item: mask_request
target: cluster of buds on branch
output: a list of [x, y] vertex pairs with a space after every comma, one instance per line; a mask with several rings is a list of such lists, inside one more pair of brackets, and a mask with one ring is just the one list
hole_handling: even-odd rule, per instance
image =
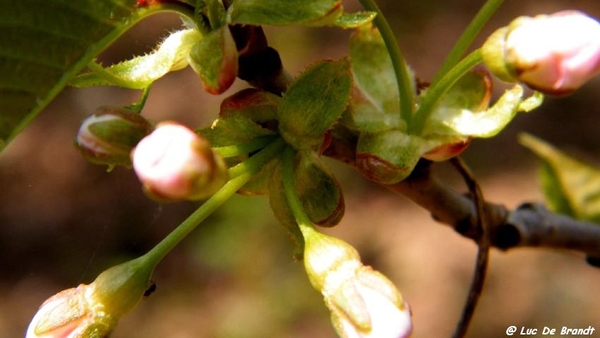
[[[313, 11], [303, 11], [302, 4], [273, 6], [287, 15], [273, 16], [271, 8], [263, 3], [200, 1], [190, 28], [171, 34], [155, 52], [105, 69], [91, 62], [91, 72], [73, 82], [79, 85], [117, 79], [114, 84], [145, 90], [160, 76], [188, 65], [199, 75], [207, 92], [220, 95], [239, 77], [254, 86], [224, 99], [219, 116], [211, 126], [194, 131], [175, 122], [149, 123], [134, 107], [102, 107], [82, 124], [75, 143], [86, 159], [99, 165], [133, 167], [148, 196], [159, 201], [207, 200], [203, 206], [212, 212], [222, 201], [220, 193], [268, 194], [275, 215], [295, 237], [310, 282], [323, 296], [334, 326], [341, 337], [378, 338], [401, 338], [410, 336], [412, 326], [410, 308], [389, 278], [362, 263], [358, 252], [349, 243], [317, 232], [313, 225], [334, 226], [341, 221], [345, 208], [341, 186], [319, 157], [331, 153], [330, 145], [340, 142], [350, 144], [352, 163], [364, 177], [393, 189], [410, 175], [421, 160], [445, 161], [463, 152], [475, 137], [494, 137], [521, 111], [530, 111], [541, 104], [541, 93], [524, 99], [523, 87], [516, 84], [491, 105], [492, 78], [485, 68], [473, 68], [482, 61], [492, 74], [505, 81], [525, 84], [542, 93], [562, 95], [573, 92], [600, 71], [600, 23], [582, 13], [571, 11], [530, 18], [521, 17], [493, 33], [480, 49], [455, 65], [454, 69], [429, 87], [420, 88], [408, 67], [391, 56], [389, 42], [371, 22], [377, 13], [346, 14], [338, 1], [314, 17]], [[27, 338], [58, 337], [108, 337], [119, 319], [139, 302], [146, 292], [155, 262], [142, 257], [103, 272], [93, 283], [66, 290], [45, 301], [28, 328]], [[294, 80], [283, 69], [278, 53], [268, 45], [259, 24], [290, 24], [296, 23], [357, 28], [350, 40], [350, 57], [315, 63]], [[405, 88], [399, 85], [395, 62], [406, 72]], [[275, 143], [279, 152], [263, 155]], [[403, 92], [411, 101], [408, 105], [399, 100]], [[144, 3], [142, 7], [159, 5], [161, 1]], [[185, 236], [192, 228], [185, 228], [176, 236]], [[150, 68], [145, 72], [131, 71], [142, 66]], [[247, 164], [261, 157], [260, 166]], [[203, 218], [210, 212], [199, 209]]]

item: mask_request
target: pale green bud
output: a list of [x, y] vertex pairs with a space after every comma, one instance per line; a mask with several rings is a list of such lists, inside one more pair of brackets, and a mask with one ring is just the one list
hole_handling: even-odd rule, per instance
[[118, 165], [131, 166], [130, 152], [137, 144], [140, 140], [151, 132], [153, 127], [143, 116], [124, 107], [102, 106], [97, 109], [96, 113], [87, 118], [81, 125], [76, 138], [75, 145], [86, 159], [92, 163], [113, 166]]

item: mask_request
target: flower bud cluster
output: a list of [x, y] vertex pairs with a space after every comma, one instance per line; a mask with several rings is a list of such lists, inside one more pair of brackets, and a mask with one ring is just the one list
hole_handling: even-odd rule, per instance
[[411, 314], [408, 305], [391, 281], [381, 274], [370, 267], [362, 264], [358, 253], [351, 245], [339, 239], [318, 233], [314, 230], [303, 230], [305, 238], [304, 262], [307, 273], [313, 287], [323, 294], [325, 302], [331, 313], [333, 325], [341, 337], [400, 338], [409, 336], [412, 330]]
[[149, 196], [162, 200], [196, 200], [208, 198], [224, 185], [228, 178], [227, 168], [222, 158], [213, 151], [209, 142], [199, 136], [195, 132], [184, 126], [173, 122], [164, 122], [158, 124], [155, 131], [139, 142], [132, 154], [134, 169]]
[[572, 10], [556, 12], [551, 15], [541, 15], [534, 17], [521, 17], [514, 20], [507, 26], [499, 29], [491, 35], [482, 47], [482, 54], [485, 63], [495, 75], [504, 80], [511, 82], [522, 82], [535, 89], [545, 93], [558, 95], [570, 93], [584, 84], [591, 78], [600, 72], [600, 23], [581, 12]]

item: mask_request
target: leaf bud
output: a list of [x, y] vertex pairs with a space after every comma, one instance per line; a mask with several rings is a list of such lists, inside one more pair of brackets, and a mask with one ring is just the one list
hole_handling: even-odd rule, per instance
[[345, 210], [345, 202], [341, 187], [338, 181], [323, 163], [322, 163], [314, 152], [304, 152], [299, 154], [294, 170], [294, 179], [297, 191], [305, 211], [312, 222], [318, 225], [326, 227], [331, 227], [337, 225], [343, 217]]
[[342, 240], [319, 233], [314, 230], [303, 231], [305, 238], [304, 265], [312, 285], [323, 295], [326, 305], [331, 312], [332, 321], [336, 330], [341, 337], [362, 337], [393, 338], [408, 337], [412, 330], [411, 315], [409, 307], [391, 281], [382, 274], [361, 263], [359, 254], [352, 246]]
[[350, 68], [350, 63], [348, 59], [342, 59], [338, 61], [325, 61], [315, 64], [298, 77], [285, 94], [278, 110], [279, 130], [284, 140], [297, 149], [313, 149], [318, 148], [323, 144], [325, 134], [341, 116], [348, 104], [352, 89], [352, 78]]
[[388, 130], [376, 133], [361, 133], [357, 144], [356, 159], [357, 167], [363, 176], [376, 182], [384, 184], [394, 184], [404, 179], [410, 174], [417, 163], [421, 155], [421, 139], [413, 135], [409, 135], [399, 130]]
[[25, 338], [53, 338], [66, 337], [71, 338], [108, 337], [121, 317], [133, 309], [144, 296], [150, 284], [150, 279], [154, 266], [147, 258], [142, 257], [110, 268], [101, 273], [90, 285], [82, 284], [77, 287], [64, 290], [51, 297], [44, 302], [30, 323]]
[[134, 169], [149, 196], [162, 200], [172, 201], [179, 200], [198, 200], [207, 198], [220, 189], [226, 182], [228, 178], [227, 168], [223, 159], [213, 151], [209, 142], [202, 138], [185, 126], [172, 122], [164, 122], [157, 125], [156, 130], [141, 141], [132, 153]]
[[146, 119], [139, 114], [124, 107], [104, 106], [98, 108], [96, 112], [85, 120], [80, 127], [75, 141], [75, 145], [86, 159], [91, 162], [97, 164], [103, 164], [111, 166], [120, 165], [130, 167], [131, 163], [130, 154], [132, 150], [142, 138], [152, 132], [153, 127]]
[[544, 93], [558, 95], [571, 93], [600, 72], [600, 24], [594, 19], [579, 11], [567, 10], [548, 15], [540, 15], [533, 17], [521, 17], [514, 20], [507, 26], [499, 29], [491, 35], [482, 47], [482, 55], [484, 62], [496, 76], [503, 80], [510, 82], [520, 81], [535, 89]]
[[220, 94], [229, 88], [232, 84], [237, 76], [238, 70], [238, 54], [235, 42], [227, 25], [223, 26], [205, 36], [193, 46], [188, 57], [188, 61], [193, 70], [198, 74], [202, 81], [204, 89], [211, 94]]

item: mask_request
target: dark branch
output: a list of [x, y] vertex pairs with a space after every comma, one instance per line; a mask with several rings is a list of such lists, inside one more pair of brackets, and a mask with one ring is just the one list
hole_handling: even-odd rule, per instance
[[[569, 217], [551, 212], [539, 204], [526, 203], [514, 210], [509, 210], [503, 205], [486, 202], [484, 206], [487, 217], [489, 234], [492, 246], [505, 250], [520, 247], [536, 247], [575, 250], [586, 254], [588, 263], [600, 267], [600, 225], [594, 223], [576, 220]], [[477, 241], [478, 233], [477, 219], [475, 206], [471, 199], [457, 192], [435, 177], [432, 171], [433, 162], [422, 159], [408, 178], [396, 184], [385, 186], [390, 190], [406, 197], [430, 212], [433, 218], [439, 222], [451, 226], [462, 235]], [[351, 165], [355, 163], [354, 151], [356, 146], [355, 140], [350, 134], [343, 131], [337, 131], [331, 144], [322, 154]]]

